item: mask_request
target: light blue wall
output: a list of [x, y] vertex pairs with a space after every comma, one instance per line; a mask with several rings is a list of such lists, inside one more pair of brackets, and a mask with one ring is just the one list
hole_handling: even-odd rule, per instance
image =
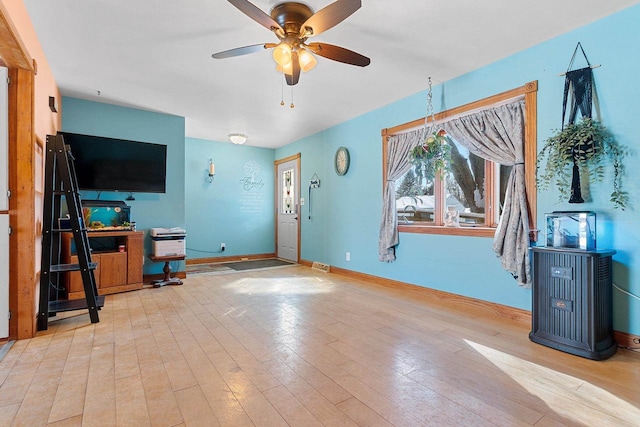
[[[167, 144], [169, 153], [167, 195], [137, 194], [135, 202], [130, 202], [133, 218], [141, 229], [159, 226], [185, 226], [188, 230], [188, 258], [204, 258], [274, 252], [273, 207], [273, 161], [301, 152], [302, 195], [306, 202], [302, 209], [302, 258], [386, 278], [393, 279], [528, 310], [531, 306], [531, 292], [518, 287], [493, 254], [491, 239], [402, 233], [395, 263], [382, 263], [376, 260], [382, 193], [382, 171], [381, 130], [424, 116], [426, 93], [420, 92], [412, 96], [276, 150], [234, 146], [227, 143], [184, 138], [184, 118], [68, 98], [63, 98], [63, 130], [68, 131]], [[591, 62], [603, 66], [594, 70], [602, 119], [622, 144], [634, 149], [636, 144], [637, 102], [640, 97], [640, 85], [634, 80], [640, 67], [640, 59], [632, 54], [640, 43], [636, 25], [640, 20], [640, 5], [634, 7], [434, 87], [435, 110], [442, 111], [520, 86], [532, 80], [538, 80], [538, 149], [554, 128], [560, 127], [563, 80], [557, 73], [564, 72], [578, 40], [582, 43]], [[640, 233], [638, 226], [640, 162], [636, 151], [626, 161], [624, 188], [631, 196], [631, 205], [625, 212], [613, 210], [608, 202], [611, 184], [607, 182], [591, 187], [592, 201], [579, 206], [558, 201], [555, 190], [538, 194], [538, 228], [543, 229], [544, 213], [556, 210], [592, 210], [598, 213], [598, 248], [616, 248], [613, 277], [616, 285], [635, 294], [640, 295]], [[614, 328], [640, 335], [640, 302], [614, 289]], [[243, 165], [252, 160], [259, 165], [262, 188], [254, 194], [244, 194], [240, 181], [247, 176]], [[351, 155], [351, 165], [348, 175], [340, 177], [333, 171], [333, 156], [338, 146], [347, 146]], [[213, 158], [217, 171], [214, 183], [208, 183], [207, 168], [208, 158]], [[321, 187], [313, 190], [309, 201], [308, 184], [314, 173], [320, 177]], [[159, 272], [161, 266], [146, 264], [144, 273]], [[123, 194], [102, 194], [103, 199], [124, 199]], [[222, 241], [228, 245], [224, 253], [216, 253]], [[345, 260], [346, 251], [351, 252], [351, 262]]]
[[[323, 182], [313, 197], [315, 214], [311, 220], [302, 215], [302, 259], [321, 261], [335, 266], [529, 310], [531, 306], [531, 292], [518, 287], [510, 275], [501, 269], [499, 260], [492, 254], [492, 239], [401, 233], [396, 263], [381, 263], [376, 259], [382, 194], [382, 171], [381, 130], [424, 116], [426, 93], [422, 92], [277, 150], [276, 159], [301, 152], [303, 189], [315, 171]], [[640, 20], [640, 5], [634, 7], [434, 87], [435, 111], [448, 109], [517, 87], [533, 80], [538, 80], [538, 150], [554, 128], [560, 127], [564, 79], [557, 75], [565, 71], [577, 42], [581, 42], [592, 64], [603, 64], [594, 73], [603, 123], [613, 131], [620, 143], [636, 150], [626, 161], [624, 189], [630, 193], [632, 205], [624, 212], [613, 209], [608, 201], [612, 182], [605, 182], [591, 187], [592, 201], [579, 206], [558, 201], [558, 194], [554, 191], [538, 194], [538, 228], [543, 229], [544, 213], [556, 210], [592, 210], [598, 213], [598, 248], [616, 248], [613, 277], [616, 285], [640, 296], [640, 233], [638, 225], [640, 204], [640, 163], [637, 152], [637, 103], [640, 98], [640, 85], [637, 80], [640, 58], [634, 54], [640, 41], [637, 25]], [[640, 335], [640, 302], [614, 289], [614, 329]], [[333, 172], [333, 158], [336, 148], [343, 145], [349, 148], [351, 155], [351, 168], [346, 176], [340, 177]], [[345, 260], [345, 251], [351, 251], [351, 262]], [[575, 64], [578, 68], [586, 63], [578, 59]], [[538, 244], [543, 244], [544, 232]]]
[[[274, 215], [274, 150], [199, 139], [187, 138], [185, 150], [185, 169], [186, 227], [189, 233], [187, 244], [187, 254], [190, 259], [262, 254], [271, 254], [275, 252]], [[214, 160], [216, 174], [213, 182], [209, 182], [208, 171], [209, 158]], [[223, 241], [226, 245], [225, 252], [220, 252], [220, 245]]]
[[[185, 152], [184, 137], [185, 131], [184, 118], [170, 115], [99, 103], [67, 97], [62, 98], [62, 131], [161, 144], [167, 145], [167, 167], [166, 194], [134, 193], [135, 201], [125, 201], [131, 208], [131, 219], [136, 222], [137, 229], [145, 232], [145, 255], [151, 253], [151, 242], [148, 233], [151, 227], [172, 227], [185, 225]], [[145, 256], [144, 274], [156, 274], [162, 272], [163, 263], [153, 263]], [[102, 192], [100, 200], [124, 200], [128, 194], [113, 192]], [[84, 190], [81, 194], [84, 199], [97, 199], [98, 193]], [[184, 262], [172, 264], [174, 271], [184, 270]]]
[[[302, 241], [301, 254], [303, 260], [325, 261], [328, 257], [326, 255], [327, 241], [338, 237], [326, 234], [328, 227], [328, 219], [333, 218], [332, 211], [335, 207], [334, 203], [329, 201], [329, 197], [334, 196], [330, 190], [329, 172], [334, 175], [332, 162], [326, 161], [332, 154], [324, 133], [318, 133], [276, 151], [276, 159], [282, 159], [298, 153], [302, 153], [301, 160], [300, 174], [301, 188], [300, 197], [305, 199], [304, 204], [300, 208], [301, 216], [301, 237]], [[309, 182], [316, 174], [320, 181], [320, 187], [309, 190]]]

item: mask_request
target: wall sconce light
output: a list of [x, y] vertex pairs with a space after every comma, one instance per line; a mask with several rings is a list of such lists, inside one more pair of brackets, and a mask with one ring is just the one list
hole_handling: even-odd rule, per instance
[[210, 159], [208, 169], [209, 182], [212, 183], [215, 175], [215, 164], [214, 164], [212, 159]]
[[248, 137], [246, 135], [238, 133], [233, 133], [228, 135], [229, 138], [231, 142], [238, 145], [243, 144], [245, 143]]
[[49, 106], [50, 110], [54, 113], [57, 113], [57, 109], [55, 103], [55, 97], [51, 96], [49, 96]]

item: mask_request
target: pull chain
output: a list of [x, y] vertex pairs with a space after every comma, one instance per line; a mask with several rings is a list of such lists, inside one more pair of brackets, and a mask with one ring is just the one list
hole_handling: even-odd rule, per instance
[[295, 106], [293, 100], [293, 84], [291, 87], [291, 102], [290, 107], [291, 109], [295, 108]]
[[280, 105], [283, 106], [285, 105], [284, 100], [284, 83], [285, 77], [284, 68], [282, 71], [281, 90], [281, 101]]
[[[280, 105], [283, 106], [285, 105], [284, 98], [284, 83], [286, 79], [285, 73], [283, 67], [282, 74], [283, 78], [281, 81], [281, 100]], [[293, 102], [293, 85], [291, 85], [291, 102], [290, 107], [291, 109], [295, 108], [295, 106]]]

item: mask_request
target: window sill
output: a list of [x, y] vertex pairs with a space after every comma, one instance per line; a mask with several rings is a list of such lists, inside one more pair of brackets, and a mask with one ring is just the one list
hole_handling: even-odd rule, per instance
[[489, 237], [493, 238], [496, 232], [496, 228], [482, 226], [470, 227], [450, 227], [438, 226], [416, 225], [398, 225], [398, 231], [407, 233], [428, 234], [450, 235], [459, 236], [482, 237]]

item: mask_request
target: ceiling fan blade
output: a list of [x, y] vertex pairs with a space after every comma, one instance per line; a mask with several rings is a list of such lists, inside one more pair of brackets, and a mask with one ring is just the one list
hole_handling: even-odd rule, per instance
[[254, 53], [262, 50], [272, 48], [277, 45], [274, 43], [261, 43], [263, 44], [258, 44], [241, 47], [228, 50], [212, 54], [212, 57], [216, 59], [221, 59], [238, 56]]
[[271, 31], [275, 29], [279, 30], [280, 34], [284, 34], [284, 31], [280, 25], [266, 13], [253, 4], [246, 0], [228, 0], [229, 2], [246, 15], [263, 26]]
[[298, 82], [300, 77], [300, 73], [301, 71], [299, 63], [297, 54], [294, 53], [292, 59], [292, 74], [285, 74], [285, 78], [287, 83], [287, 85], [292, 86], [296, 85]]
[[325, 58], [348, 64], [363, 67], [368, 66], [371, 62], [369, 58], [350, 50], [337, 46], [325, 43], [311, 43], [307, 46], [311, 51]]
[[305, 21], [300, 30], [301, 34], [300, 35], [304, 37], [315, 36], [335, 26], [347, 18], [361, 7], [361, 0], [337, 0], [317, 12]]

